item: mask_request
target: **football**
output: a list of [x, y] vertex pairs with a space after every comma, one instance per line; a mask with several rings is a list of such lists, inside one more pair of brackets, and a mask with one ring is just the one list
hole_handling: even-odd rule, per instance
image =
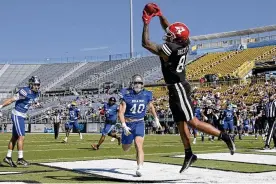
[[159, 11], [155, 8], [156, 6], [156, 5], [152, 3], [148, 3], [148, 5], [147, 3], [144, 9], [147, 13], [149, 15], [151, 15], [158, 12]]

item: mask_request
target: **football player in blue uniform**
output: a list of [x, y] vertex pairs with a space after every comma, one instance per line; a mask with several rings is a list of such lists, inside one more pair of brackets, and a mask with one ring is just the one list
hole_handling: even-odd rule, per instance
[[[204, 115], [202, 110], [200, 106], [200, 102], [198, 100], [195, 108], [194, 111], [194, 116], [198, 118], [200, 121]], [[197, 132], [198, 132], [196, 128], [194, 128], [190, 127], [190, 128], [192, 131], [192, 133], [194, 136], [193, 144], [196, 144]]]
[[231, 134], [233, 134], [234, 130], [234, 118], [236, 115], [233, 109], [231, 104], [227, 104], [227, 109], [225, 109], [222, 116], [224, 124], [223, 125], [224, 132], [230, 131], [228, 132]]
[[64, 140], [62, 141], [65, 143], [67, 143], [70, 131], [75, 127], [75, 128], [79, 134], [80, 138], [81, 139], [82, 139], [82, 135], [79, 128], [78, 120], [80, 117], [80, 110], [81, 109], [77, 108], [77, 104], [74, 100], [72, 103], [68, 105], [69, 111], [69, 121], [66, 123], [65, 124], [66, 136]]
[[153, 115], [158, 128], [161, 128], [161, 126], [155, 110], [154, 106], [152, 102], [152, 92], [148, 91], [143, 88], [143, 84], [144, 84], [142, 76], [138, 75], [133, 75], [131, 82], [131, 88], [122, 89], [120, 94], [121, 98], [121, 102], [119, 108], [119, 118], [122, 124], [123, 131], [122, 136], [122, 147], [124, 151], [128, 151], [131, 146], [133, 141], [134, 141], [136, 152], [137, 166], [136, 174], [138, 177], [142, 176], [142, 168], [144, 160], [144, 156], [143, 145], [145, 133], [145, 125], [144, 118], [146, 114], [147, 106], [149, 110]]
[[97, 145], [91, 145], [91, 146], [94, 150], [98, 150], [101, 144], [104, 142], [106, 135], [113, 137], [111, 138], [116, 138], [118, 141], [118, 145], [122, 144], [121, 143], [121, 138], [115, 133], [117, 132], [113, 132], [114, 128], [115, 128], [118, 114], [119, 107], [116, 103], [116, 101], [115, 97], [110, 97], [108, 103], [105, 103], [103, 107], [103, 111], [105, 115], [105, 125], [103, 130], [102, 131], [102, 135]]
[[40, 93], [39, 88], [40, 90], [40, 81], [38, 77], [36, 76], [32, 76], [29, 80], [29, 86], [21, 88], [19, 90], [12, 98], [6, 99], [2, 105], [0, 105], [0, 109], [3, 107], [7, 106], [14, 102], [15, 102], [15, 106], [13, 110], [12, 109], [11, 117], [13, 124], [12, 133], [12, 137], [8, 145], [8, 151], [6, 156], [3, 161], [8, 164], [12, 167], [17, 167], [17, 166], [12, 160], [12, 152], [17, 142], [18, 156], [17, 164], [19, 165], [28, 166], [29, 163], [23, 158], [23, 151], [25, 132], [25, 124], [24, 120], [27, 116], [26, 114], [28, 110], [32, 104], [37, 104], [38, 106], [38, 98]]

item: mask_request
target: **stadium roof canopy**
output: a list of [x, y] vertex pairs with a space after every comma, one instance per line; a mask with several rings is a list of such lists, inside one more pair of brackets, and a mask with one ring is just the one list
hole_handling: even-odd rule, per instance
[[267, 26], [255, 28], [243, 30], [238, 31], [234, 31], [219, 33], [209, 34], [205, 35], [193, 36], [190, 37], [191, 40], [196, 41], [208, 40], [215, 39], [231, 37], [239, 36], [243, 36], [252, 34], [256, 34], [266, 32], [276, 31], [276, 25], [269, 25], [271, 26]]

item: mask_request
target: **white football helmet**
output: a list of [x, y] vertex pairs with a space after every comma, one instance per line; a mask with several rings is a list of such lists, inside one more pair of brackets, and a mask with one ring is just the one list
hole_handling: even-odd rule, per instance
[[132, 76], [131, 81], [131, 86], [134, 91], [138, 93], [143, 89], [144, 85], [144, 81], [142, 76], [138, 74], [136, 74]]

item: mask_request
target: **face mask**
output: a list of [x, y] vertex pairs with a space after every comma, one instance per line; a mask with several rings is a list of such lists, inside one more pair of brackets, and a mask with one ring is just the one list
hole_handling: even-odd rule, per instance
[[109, 105], [111, 105], [111, 106], [115, 104], [115, 102], [113, 101], [109, 101]]
[[31, 86], [31, 90], [35, 92], [38, 92], [40, 88], [40, 85], [34, 84], [32, 85]]
[[143, 84], [137, 83], [135, 85], [134, 83], [133, 90], [138, 93], [139, 92], [141, 91], [143, 86], [141, 85]]

